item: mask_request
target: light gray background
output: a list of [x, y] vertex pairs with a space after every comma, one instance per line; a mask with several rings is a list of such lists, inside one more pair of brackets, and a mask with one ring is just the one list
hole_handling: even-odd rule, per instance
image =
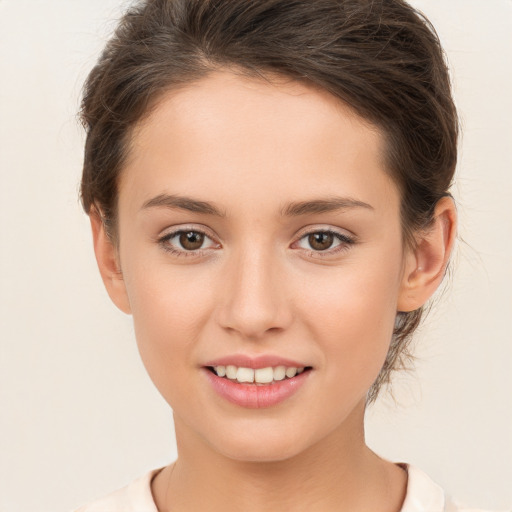
[[[95, 267], [87, 219], [80, 209], [77, 198], [84, 135], [75, 119], [82, 83], [119, 14], [121, 3], [117, 0], [0, 0], [0, 273], [0, 510], [7, 512], [63, 512], [122, 485], [150, 469], [164, 465], [175, 456], [171, 413], [146, 376], [136, 350], [130, 320], [110, 304]], [[412, 3], [425, 11], [437, 28], [449, 56], [464, 133], [455, 195], [458, 199], [462, 239], [454, 260], [455, 271], [450, 286], [418, 338], [417, 374], [396, 379], [397, 406], [385, 398], [368, 413], [368, 441], [376, 451], [393, 460], [411, 462], [421, 467], [454, 495], [475, 506], [508, 509], [512, 506], [512, 205], [512, 71], [512, 2], [508, 0], [417, 0]]]

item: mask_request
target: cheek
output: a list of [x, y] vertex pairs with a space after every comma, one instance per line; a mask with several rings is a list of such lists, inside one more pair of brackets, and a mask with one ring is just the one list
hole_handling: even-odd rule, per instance
[[[323, 286], [319, 286], [320, 282], [310, 282], [303, 295], [309, 297], [308, 306], [305, 311], [309, 329], [322, 346], [325, 358], [324, 363], [332, 379], [343, 385], [369, 387], [378, 375], [386, 356], [392, 336], [395, 321], [399, 282], [399, 265], [385, 266], [375, 261], [364, 265], [348, 265], [339, 269], [337, 275], [331, 275], [323, 280]], [[340, 372], [346, 377], [340, 380]]]
[[142, 360], [153, 382], [168, 401], [172, 400], [171, 396], [176, 382], [184, 383], [190, 374], [190, 368], [198, 363], [194, 357], [194, 349], [203, 325], [208, 320], [211, 301], [203, 292], [209, 288], [200, 286], [201, 280], [193, 279], [184, 272], [171, 272], [171, 267], [159, 266], [131, 265], [127, 264], [127, 277], [126, 284], [132, 312], [137, 343]]

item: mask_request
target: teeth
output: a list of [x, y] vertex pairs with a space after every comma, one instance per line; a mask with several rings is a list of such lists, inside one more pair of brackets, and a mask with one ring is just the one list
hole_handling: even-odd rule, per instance
[[226, 365], [226, 377], [229, 379], [236, 379], [237, 371], [237, 367], [232, 365], [228, 365], [227, 367]]
[[271, 367], [266, 367], [268, 368], [256, 369], [255, 372], [255, 382], [264, 384], [267, 383], [271, 383], [274, 379], [273, 373], [273, 368]]
[[248, 383], [254, 382], [254, 376], [255, 372], [254, 369], [249, 368], [239, 367], [236, 374], [236, 380], [241, 383], [246, 382], [250, 382]]
[[286, 378], [291, 378], [303, 372], [305, 368], [303, 367], [292, 367], [278, 366], [274, 368], [270, 367], [262, 368], [255, 370], [251, 368], [241, 367], [237, 367], [233, 365], [224, 366], [220, 365], [214, 367], [215, 373], [220, 377], [225, 377], [231, 380], [235, 380], [241, 383], [269, 384], [275, 381], [280, 381]]
[[286, 367], [284, 366], [279, 366], [273, 369], [275, 370], [273, 371], [274, 375], [274, 380], [279, 381], [284, 379], [286, 375]]
[[285, 373], [286, 375], [286, 377], [290, 378], [294, 377], [297, 373], [297, 368], [292, 367], [288, 367], [290, 368], [287, 368]]

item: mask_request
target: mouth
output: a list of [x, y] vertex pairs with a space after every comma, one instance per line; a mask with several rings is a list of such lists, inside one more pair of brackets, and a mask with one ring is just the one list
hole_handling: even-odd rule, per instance
[[231, 365], [218, 365], [205, 367], [211, 372], [218, 377], [241, 384], [260, 386], [267, 386], [276, 384], [284, 381], [293, 379], [297, 376], [312, 369], [310, 366], [302, 367], [285, 366], [281, 365], [273, 367], [258, 368], [256, 369], [247, 367]]
[[273, 407], [285, 403], [294, 403], [289, 401], [294, 395], [299, 394], [301, 389], [310, 387], [306, 383], [311, 381], [313, 366], [306, 366], [303, 361], [286, 358], [282, 356], [271, 353], [255, 355], [234, 354], [206, 362], [202, 368], [206, 380], [213, 391], [222, 398], [237, 406], [252, 409]]

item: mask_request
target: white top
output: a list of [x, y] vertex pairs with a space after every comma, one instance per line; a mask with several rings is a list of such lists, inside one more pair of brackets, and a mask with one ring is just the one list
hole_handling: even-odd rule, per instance
[[[441, 487], [434, 482], [422, 471], [408, 464], [398, 464], [408, 472], [408, 479], [406, 497], [400, 512], [491, 512], [481, 509], [471, 509], [458, 506], [447, 497]], [[123, 488], [118, 490], [99, 500], [80, 508], [74, 512], [158, 512], [151, 491], [151, 479], [162, 469], [158, 469], [150, 472]]]

